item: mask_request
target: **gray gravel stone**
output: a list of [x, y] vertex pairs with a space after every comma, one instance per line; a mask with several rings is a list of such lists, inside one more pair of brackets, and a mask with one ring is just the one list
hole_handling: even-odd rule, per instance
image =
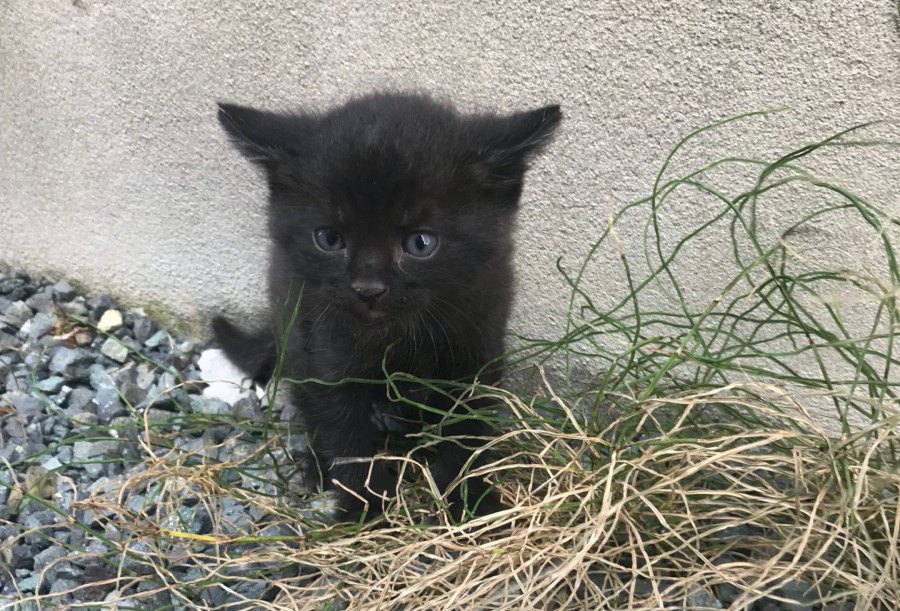
[[67, 410], [80, 411], [88, 408], [92, 401], [95, 395], [95, 392], [89, 388], [83, 387], [75, 387], [69, 394], [66, 403]]
[[214, 398], [206, 398], [198, 396], [191, 396], [190, 403], [193, 412], [211, 415], [227, 415], [233, 412], [232, 406], [222, 400]]
[[119, 341], [113, 338], [107, 338], [101, 348], [101, 353], [105, 356], [119, 363], [124, 363], [128, 357], [128, 348]]
[[50, 594], [57, 594], [77, 588], [80, 584], [73, 580], [60, 578], [55, 580], [50, 587]]
[[52, 456], [41, 464], [41, 467], [48, 471], [52, 471], [61, 468], [62, 464], [56, 456]]
[[19, 337], [26, 338], [35, 339], [44, 335], [50, 332], [58, 322], [57, 316], [44, 312], [40, 312], [25, 322], [21, 327], [18, 333]]
[[126, 415], [130, 412], [122, 403], [117, 390], [112, 387], [103, 387], [97, 393], [94, 398], [94, 402], [97, 406], [96, 412], [100, 422], [107, 425], [114, 418]]
[[103, 365], [94, 363], [89, 369], [89, 378], [91, 387], [98, 390], [115, 386], [115, 382]]
[[32, 575], [31, 576], [18, 580], [16, 585], [20, 591], [30, 593], [34, 593], [37, 586], [37, 580], [36, 576]]
[[6, 322], [18, 328], [21, 326], [34, 315], [34, 311], [23, 302], [25, 301], [15, 301], [8, 306], [2, 313], [2, 319]]
[[143, 390], [147, 390], [151, 388], [156, 380], [157, 374], [154, 366], [145, 362], [138, 365], [134, 381], [137, 386]]
[[73, 451], [71, 446], [61, 446], [58, 450], [56, 456], [61, 463], [66, 464], [72, 461], [73, 455]]
[[135, 318], [133, 325], [133, 333], [135, 340], [141, 344], [145, 344], [148, 339], [155, 331], [155, 324], [148, 318], [140, 316]]
[[164, 345], [168, 345], [171, 340], [170, 336], [166, 330], [159, 330], [147, 339], [144, 343], [145, 346], [149, 348], [155, 348]]
[[52, 290], [60, 300], [69, 301], [76, 297], [76, 293], [72, 286], [68, 282], [63, 280], [53, 285]]
[[35, 293], [25, 300], [26, 305], [36, 311], [48, 311], [53, 303], [53, 298], [52, 289], [44, 289]]
[[92, 314], [92, 318], [95, 322], [99, 320], [106, 311], [114, 306], [112, 299], [104, 295], [98, 295], [87, 300], [87, 305]]
[[89, 375], [90, 367], [95, 363], [95, 357], [88, 350], [80, 348], [74, 349], [63, 347], [57, 347], [54, 352], [49, 365], [50, 371], [63, 377], [68, 381], [75, 380], [85, 380]]
[[85, 318], [88, 313], [88, 309], [82, 300], [76, 300], [60, 304], [60, 308], [66, 315], [81, 318]]
[[73, 459], [77, 461], [85, 461], [100, 454], [101, 450], [96, 443], [85, 441], [78, 441], [74, 443], [73, 454]]
[[65, 382], [64, 378], [60, 376], [52, 376], [39, 381], [35, 384], [35, 388], [45, 393], [51, 394], [59, 392], [62, 388]]
[[20, 391], [15, 391], [4, 394], [2, 398], [11, 403], [19, 414], [27, 418], [31, 418], [39, 414], [44, 413], [45, 409], [43, 402], [36, 397]]
[[135, 382], [127, 382], [119, 386], [119, 392], [127, 404], [133, 406], [140, 404], [144, 400], [147, 395], [147, 391], [140, 388]]
[[21, 346], [21, 341], [14, 335], [0, 330], [0, 352], [4, 352], [10, 350], [15, 350]]
[[91, 479], [95, 479], [103, 475], [106, 471], [106, 464], [99, 462], [90, 462], [83, 465], [82, 466], [87, 477]]
[[56, 545], [52, 545], [43, 551], [38, 553], [34, 557], [34, 569], [37, 574], [45, 571], [44, 578], [45, 581], [52, 581], [55, 577], [56, 572], [51, 564], [64, 558], [67, 554], [66, 550], [60, 546]]
[[99, 416], [94, 413], [86, 411], [74, 413], [70, 418], [70, 420], [74, 426], [81, 427], [89, 427], [97, 425], [99, 422]]

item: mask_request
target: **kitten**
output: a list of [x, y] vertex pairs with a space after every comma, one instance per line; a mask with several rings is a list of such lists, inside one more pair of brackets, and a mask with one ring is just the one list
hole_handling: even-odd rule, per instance
[[[558, 105], [510, 115], [460, 114], [452, 106], [420, 94], [376, 93], [357, 98], [327, 112], [276, 113], [220, 103], [218, 119], [238, 150], [264, 170], [270, 191], [269, 226], [272, 242], [268, 281], [273, 322], [268, 328], [248, 332], [219, 317], [212, 323], [216, 338], [233, 362], [260, 379], [272, 374], [276, 360], [276, 339], [286, 333], [284, 376], [333, 382], [346, 378], [385, 380], [384, 371], [409, 373], [420, 378], [497, 383], [512, 292], [512, 230], [528, 160], [548, 142], [562, 119]], [[345, 519], [356, 519], [365, 509], [368, 519], [382, 511], [383, 498], [396, 490], [396, 479], [384, 460], [332, 464], [341, 457], [372, 457], [377, 451], [373, 406], [386, 400], [386, 384], [343, 383], [339, 385], [308, 384], [292, 385], [292, 398], [304, 419], [328, 486], [334, 486]], [[441, 491], [450, 485], [491, 431], [477, 419], [459, 419], [441, 426], [442, 435], [457, 438], [440, 442], [430, 468]], [[458, 487], [446, 496], [454, 516], [490, 513], [500, 506], [484, 481], [469, 478], [465, 496]], [[438, 393], [417, 396], [423, 403], [445, 411], [454, 410], [454, 401]], [[288, 330], [282, 313], [300, 298], [297, 320]], [[440, 423], [441, 417], [425, 411], [419, 415], [425, 423]], [[474, 400], [458, 410], [488, 407]]]

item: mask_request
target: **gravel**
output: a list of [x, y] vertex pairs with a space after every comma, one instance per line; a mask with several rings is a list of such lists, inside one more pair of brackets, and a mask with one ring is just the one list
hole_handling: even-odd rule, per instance
[[[11, 471], [0, 461], [0, 609], [22, 599], [16, 609], [36, 609], [35, 602], [23, 600], [40, 594], [46, 607], [117, 601], [133, 608], [169, 607], [186, 610], [203, 604], [236, 605], [243, 597], [261, 598], [266, 588], [253, 582], [225, 580], [221, 587], [189, 589], [176, 596], [160, 589], [157, 573], [146, 559], [160, 552], [153, 538], [142, 538], [122, 527], [133, 522], [135, 516], [153, 516], [162, 528], [199, 535], [211, 533], [214, 524], [206, 506], [187, 493], [181, 505], [159, 505], [159, 490], [148, 484], [132, 490], [123, 483], [146, 468], [145, 421], [172, 434], [154, 442], [160, 456], [171, 447], [196, 460], [229, 461], [250, 456], [258, 446], [236, 422], [260, 423], [265, 417], [256, 388], [250, 388], [232, 368], [223, 373], [219, 350], [203, 360], [207, 368], [201, 372], [202, 346], [170, 329], [164, 329], [140, 310], [125, 310], [108, 296], [83, 297], [66, 281], [54, 281], [0, 268], [0, 460], [10, 463]], [[237, 536], [263, 528], [256, 520], [269, 518], [246, 502], [226, 497], [220, 501], [219, 529]], [[165, 569], [177, 583], [205, 578], [190, 557], [170, 550]], [[186, 426], [185, 416], [203, 418], [231, 418], [220, 426]], [[122, 499], [119, 506], [103, 507], [85, 501], [108, 494]], [[256, 477], [282, 477], [269, 456]], [[213, 546], [197, 544], [192, 553], [212, 553]], [[217, 392], [209, 392], [203, 379], [217, 379]], [[286, 471], [294, 469], [285, 453], [279, 450]], [[306, 436], [296, 432], [289, 437], [293, 446]], [[73, 527], [70, 517], [91, 530]], [[22, 488], [36, 499], [22, 496]]]
[[[197, 538], [216, 532], [235, 536], [252, 532], [266, 537], [297, 534], [282, 524], [266, 525], [267, 512], [241, 498], [218, 498], [216, 516], [210, 515], [209, 499], [187, 491], [162, 505], [159, 482], [133, 479], [147, 469], [148, 450], [160, 457], [172, 452], [194, 464], [251, 460], [245, 469], [222, 468], [219, 478], [222, 485], [236, 485], [296, 504], [308, 481], [292, 461], [307, 456], [307, 437], [297, 430], [282, 437], [283, 446], [259, 453], [259, 441], [243, 423], [259, 426], [266, 417], [258, 389], [252, 388], [218, 349], [207, 349], [150, 319], [143, 311], [122, 309], [110, 296], [83, 297], [66, 281], [55, 282], [0, 268], [0, 466], [0, 575], [0, 608], [36, 609], [35, 594], [57, 606], [94, 604], [107, 609], [119, 602], [129, 608], [254, 607], [249, 602], [269, 595], [265, 580], [228, 579], [252, 568], [248, 565], [214, 576], [219, 585], [197, 588], [188, 584], [209, 576], [194, 563], [195, 558], [223, 552], [217, 545], [180, 540], [181, 548], [141, 532], [142, 521]], [[795, 605], [765, 598], [749, 609], [808, 611], [818, 607], [809, 584], [791, 580], [774, 594], [797, 601]], [[727, 608], [737, 595], [737, 587], [725, 585], [712, 592], [697, 589], [688, 595], [688, 608]], [[302, 567], [259, 567], [273, 579], [298, 573]], [[276, 403], [271, 411], [278, 421], [291, 419], [292, 407]], [[186, 584], [177, 595], [160, 586], [159, 575], [166, 575], [177, 584]], [[251, 553], [254, 548], [236, 544], [228, 553]], [[185, 485], [179, 478], [169, 478], [165, 486]], [[114, 504], [95, 503], [97, 498], [116, 499]], [[320, 508], [321, 499], [314, 499], [310, 507]], [[847, 608], [837, 603], [828, 609]]]

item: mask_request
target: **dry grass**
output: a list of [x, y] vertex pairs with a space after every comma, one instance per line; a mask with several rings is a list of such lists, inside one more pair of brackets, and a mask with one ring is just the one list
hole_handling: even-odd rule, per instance
[[[890, 410], [863, 436], [834, 439], [819, 427], [799, 399], [770, 386], [733, 386], [642, 401], [601, 431], [588, 433], [566, 403], [552, 396], [530, 406], [506, 391], [492, 393], [515, 417], [516, 425], [492, 443], [503, 458], [483, 468], [502, 493], [507, 510], [460, 525], [429, 520], [433, 505], [425, 478], [404, 486], [382, 522], [364, 528], [303, 524], [286, 496], [222, 485], [223, 470], [258, 466], [265, 448], [237, 463], [194, 462], [196, 456], [174, 449], [161, 456], [148, 444], [143, 468], [122, 482], [100, 489], [78, 506], [102, 514], [103, 532], [121, 534], [110, 546], [118, 552], [117, 588], [122, 592], [119, 607], [145, 608], [144, 599], [159, 587], [189, 606], [200, 605], [198, 592], [214, 586], [233, 593], [269, 591], [268, 602], [253, 602], [257, 609], [324, 609], [341, 601], [352, 609], [705, 609], [706, 591], [740, 609], [798, 580], [815, 589], [804, 596], [819, 601], [850, 601], [858, 609], [892, 609], [900, 598], [900, 472], [883, 461], [890, 443], [897, 443], [898, 412]], [[222, 499], [230, 496], [248, 501], [260, 511], [256, 525], [237, 531], [222, 514]], [[192, 535], [175, 514], [191, 498], [214, 519], [207, 533]], [[763, 417], [770, 425], [755, 428], [719, 422], [723, 408]], [[158, 501], [149, 512], [127, 510], [127, 495], [155, 487]], [[535, 407], [541, 403], [569, 416], [564, 424]], [[173, 576], [174, 566], [193, 568], [189, 581]], [[409, 456], [396, 459], [413, 472], [424, 469]], [[230, 604], [243, 609], [250, 601]]]

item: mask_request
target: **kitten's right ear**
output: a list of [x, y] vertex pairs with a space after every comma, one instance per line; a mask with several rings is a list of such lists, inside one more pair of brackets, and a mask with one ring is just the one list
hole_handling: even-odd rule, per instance
[[219, 102], [218, 120], [236, 148], [250, 160], [271, 169], [282, 159], [296, 153], [298, 145], [303, 139], [304, 118], [298, 115], [281, 114], [228, 103]]

